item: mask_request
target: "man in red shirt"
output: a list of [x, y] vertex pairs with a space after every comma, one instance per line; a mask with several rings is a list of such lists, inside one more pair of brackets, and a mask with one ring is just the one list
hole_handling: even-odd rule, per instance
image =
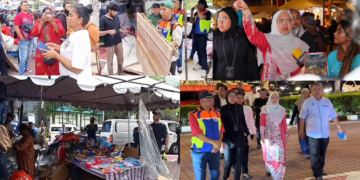
[[31, 33], [32, 29], [34, 23], [32, 14], [29, 11], [28, 1], [22, 1], [21, 4], [21, 12], [17, 14], [14, 20], [14, 27], [17, 35], [20, 40], [19, 43], [19, 75], [24, 75], [28, 68], [28, 64], [32, 56], [33, 44]]
[[220, 151], [223, 135], [225, 130], [222, 124], [220, 112], [213, 108], [214, 102], [213, 96], [209, 91], [204, 91], [199, 95], [200, 99], [200, 103], [201, 107], [198, 108], [192, 112], [189, 113], [189, 118], [192, 136], [192, 142], [191, 153], [193, 161], [193, 166], [196, 180], [206, 180], [206, 170], [209, 166], [210, 174], [210, 180], [218, 180], [220, 175]]

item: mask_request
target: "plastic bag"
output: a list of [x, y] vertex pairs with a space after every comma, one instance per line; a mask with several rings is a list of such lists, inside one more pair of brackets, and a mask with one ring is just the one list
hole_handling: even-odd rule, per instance
[[14, 173], [10, 178], [9, 180], [33, 180], [26, 172], [22, 171], [16, 171], [18, 172], [14, 172]]

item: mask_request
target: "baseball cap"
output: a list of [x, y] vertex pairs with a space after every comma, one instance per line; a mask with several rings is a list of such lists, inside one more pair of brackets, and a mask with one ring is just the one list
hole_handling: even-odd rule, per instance
[[162, 115], [160, 111], [152, 111], [153, 115], [160, 115], [162, 118]]
[[208, 91], [205, 91], [199, 94], [199, 98], [200, 100], [206, 98], [213, 98], [213, 94]]
[[166, 0], [168, 1], [165, 1], [161, 3], [161, 7], [166, 7], [167, 8], [174, 9], [174, 3], [172, 1]]
[[152, 6], [152, 8], [160, 8], [160, 4], [156, 3], [153, 3]]

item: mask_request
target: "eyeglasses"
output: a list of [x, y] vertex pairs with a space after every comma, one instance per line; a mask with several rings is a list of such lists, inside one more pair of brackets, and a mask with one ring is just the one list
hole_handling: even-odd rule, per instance
[[292, 19], [278, 19], [277, 22], [281, 24], [286, 23], [292, 23]]
[[223, 23], [227, 23], [227, 20], [230, 18], [225, 17], [221, 17], [217, 19], [217, 22], [221, 23], [219, 22]]

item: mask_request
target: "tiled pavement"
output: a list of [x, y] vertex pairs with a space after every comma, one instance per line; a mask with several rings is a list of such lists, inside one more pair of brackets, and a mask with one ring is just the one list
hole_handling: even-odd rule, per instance
[[167, 162], [165, 163], [167, 167], [171, 173], [173, 175], [175, 179], [180, 179], [180, 163], [179, 165], [177, 161], [173, 162]]
[[[348, 139], [344, 141], [337, 137], [337, 129], [333, 123], [330, 127], [330, 131], [331, 133], [329, 146], [327, 152], [326, 159], [325, 172], [331, 176], [331, 180], [345, 180], [349, 175], [345, 172], [360, 171], [360, 135], [359, 131], [360, 127], [360, 122], [342, 122], [342, 125], [348, 135]], [[289, 130], [290, 138], [287, 147], [287, 164], [285, 180], [296, 180], [309, 179], [312, 175], [310, 164], [310, 160], [306, 160], [302, 154], [300, 154], [300, 146], [298, 142], [297, 128], [290, 128]], [[191, 140], [191, 134], [183, 134], [181, 137], [181, 148], [180, 146], [181, 154], [181, 171], [180, 180], [194, 180], [194, 174], [190, 152]], [[253, 142], [250, 147], [249, 160], [249, 174], [253, 175], [253, 180], [271, 180], [271, 178], [266, 177], [264, 163], [262, 159], [262, 154], [260, 150], [253, 150], [256, 146], [256, 142]], [[223, 174], [224, 162], [222, 159], [220, 168], [221, 172], [221, 178]], [[360, 180], [360, 175], [354, 177], [350, 180]], [[336, 173], [339, 177], [333, 178]], [[209, 179], [209, 172], [206, 177]], [[228, 179], [233, 180], [233, 176]]]
[[[33, 59], [32, 58], [29, 62], [28, 66], [31, 71], [32, 72], [26, 72], [26, 75], [35, 75], [35, 60]], [[9, 69], [8, 72], [9, 75], [19, 75], [19, 73], [12, 69]], [[10, 57], [10, 59], [17, 67], [18, 65], [18, 60], [19, 59], [15, 58]]]

